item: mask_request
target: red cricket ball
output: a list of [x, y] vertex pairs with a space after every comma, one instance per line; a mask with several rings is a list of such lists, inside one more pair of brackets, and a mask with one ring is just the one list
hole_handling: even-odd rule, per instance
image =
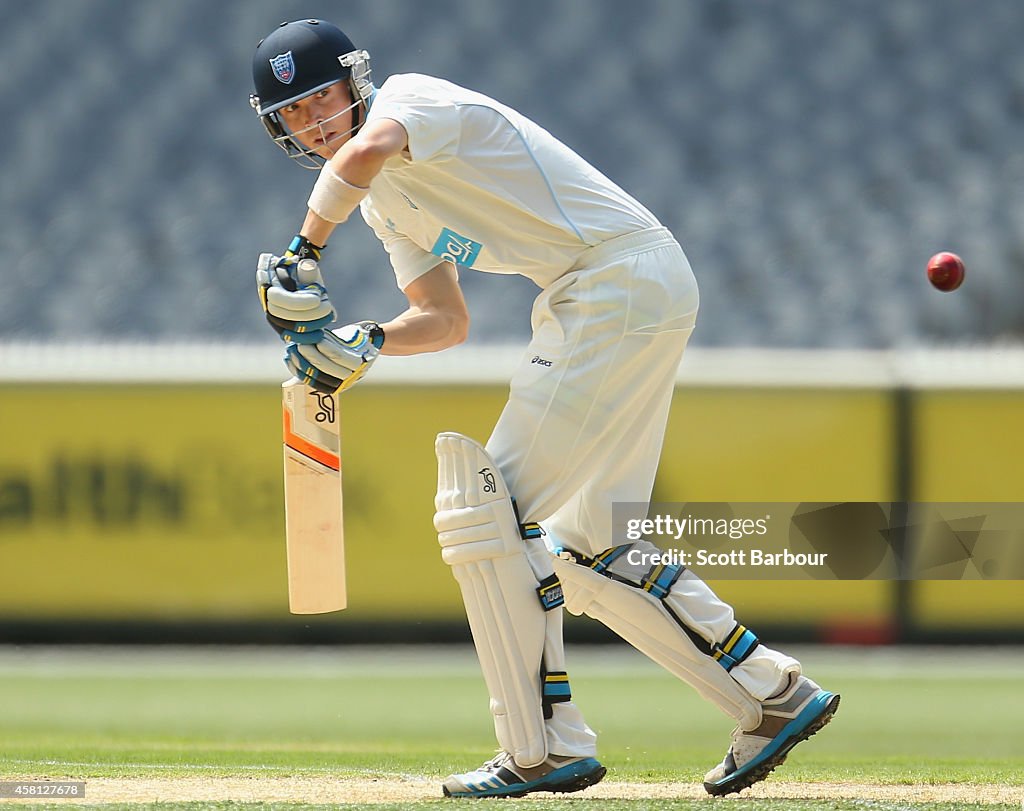
[[950, 252], [940, 252], [933, 256], [927, 264], [927, 275], [930, 282], [937, 289], [946, 292], [954, 291], [963, 283], [965, 275], [965, 265], [959, 256]]

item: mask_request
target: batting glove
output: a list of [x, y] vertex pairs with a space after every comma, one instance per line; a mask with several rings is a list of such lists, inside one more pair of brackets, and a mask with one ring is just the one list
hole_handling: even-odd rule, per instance
[[321, 340], [315, 344], [301, 343], [290, 346], [285, 354], [285, 363], [294, 375], [312, 388], [323, 393], [335, 393], [343, 391], [358, 382], [379, 355], [384, 342], [384, 332], [376, 322], [365, 321], [355, 324], [350, 324], [333, 331], [323, 331]]
[[259, 295], [268, 321], [284, 341], [299, 344], [311, 344], [322, 340], [325, 328], [335, 320], [335, 310], [328, 297], [318, 262], [322, 249], [297, 235], [282, 258], [266, 252], [259, 257], [256, 276]]

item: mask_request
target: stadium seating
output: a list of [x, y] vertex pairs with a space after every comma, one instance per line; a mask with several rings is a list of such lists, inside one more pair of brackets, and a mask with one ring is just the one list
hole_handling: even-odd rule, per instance
[[[605, 0], [462, 0], [282, 3], [275, 0], [178, 0], [174, 3], [40, 0], [2, 4], [0, 96], [5, 104], [5, 148], [0, 155], [0, 242], [8, 261], [6, 295], [0, 296], [0, 338], [226, 338], [270, 341], [251, 285], [256, 254], [283, 247], [299, 224], [312, 174], [293, 166], [269, 142], [248, 105], [250, 59], [257, 40], [283, 18], [302, 13], [332, 18], [372, 53], [377, 81], [394, 72], [423, 71], [467, 84], [514, 105], [554, 132], [655, 211], [683, 242], [702, 286], [702, 312], [693, 343], [711, 346], [900, 347], [935, 341], [1008, 342], [1024, 337], [1024, 49], [1024, 5], [998, 0], [873, 0], [842, 4], [803, 0], [640, 0], [626, 4]], [[369, 230], [353, 222], [336, 235], [327, 261], [330, 286], [344, 318], [385, 317], [402, 307], [384, 254]], [[509, 341], [525, 337], [533, 285], [514, 279], [480, 279], [463, 274], [477, 320], [474, 341]], [[927, 287], [922, 268], [939, 249], [959, 251], [969, 263], [969, 282], [954, 296]]]

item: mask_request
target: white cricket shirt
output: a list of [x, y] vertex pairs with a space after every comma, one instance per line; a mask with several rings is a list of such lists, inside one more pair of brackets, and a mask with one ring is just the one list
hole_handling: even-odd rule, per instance
[[444, 260], [479, 271], [524, 275], [543, 288], [568, 271], [586, 248], [620, 235], [660, 225], [652, 213], [544, 129], [512, 109], [488, 97], [440, 79], [415, 73], [390, 76], [375, 93], [367, 121], [388, 118], [401, 123], [408, 135], [408, 152], [390, 159], [370, 185], [370, 194], [361, 202], [361, 213], [388, 251], [399, 287], [403, 288]]

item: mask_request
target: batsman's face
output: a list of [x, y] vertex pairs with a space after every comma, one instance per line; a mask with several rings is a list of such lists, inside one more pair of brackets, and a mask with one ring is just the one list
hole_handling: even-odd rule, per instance
[[279, 115], [294, 139], [322, 158], [329, 159], [349, 139], [352, 126], [352, 104], [350, 92], [344, 82], [339, 82], [279, 110]]

